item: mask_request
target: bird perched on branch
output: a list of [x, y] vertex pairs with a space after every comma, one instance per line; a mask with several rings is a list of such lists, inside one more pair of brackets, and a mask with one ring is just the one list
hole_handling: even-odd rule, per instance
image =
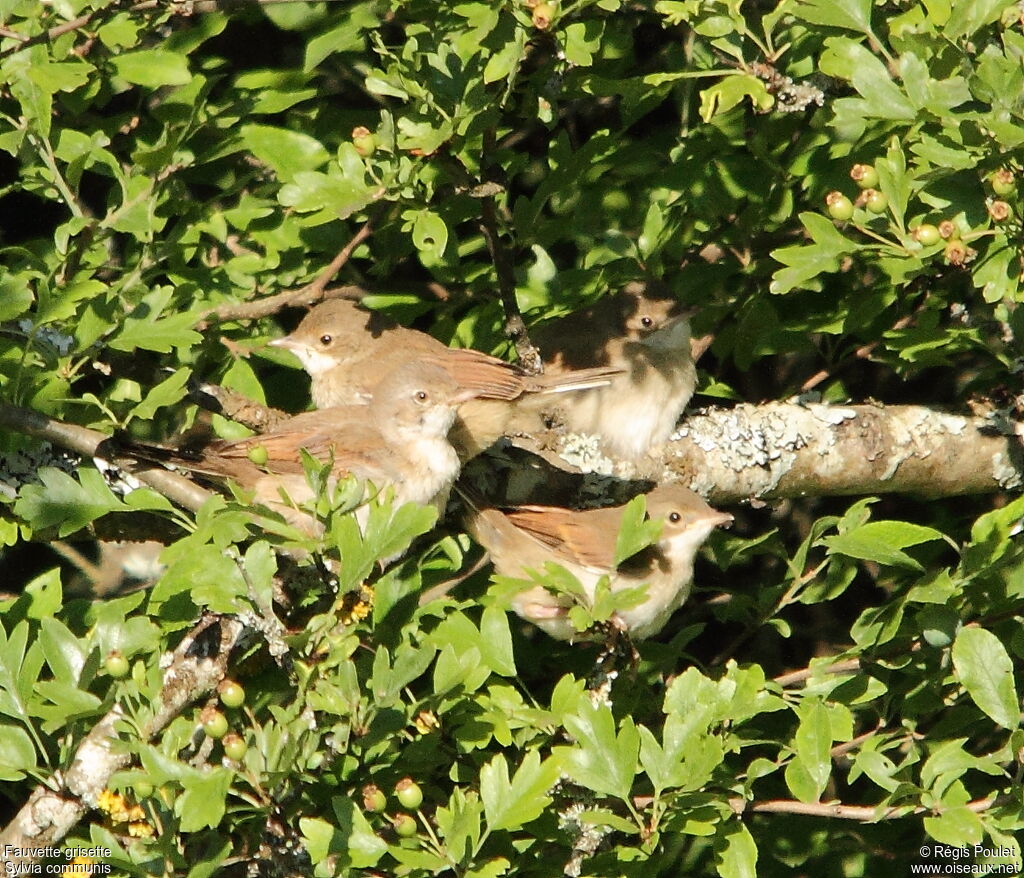
[[696, 371], [690, 347], [690, 312], [676, 298], [645, 282], [633, 282], [617, 293], [599, 300], [595, 305], [531, 329], [531, 338], [541, 353], [547, 375], [555, 376], [586, 368], [609, 367], [620, 371], [607, 386], [583, 394], [571, 393], [552, 401], [550, 406], [568, 430], [598, 436], [612, 455], [634, 461], [670, 437], [696, 386]]
[[428, 334], [401, 326], [386, 316], [345, 299], [332, 299], [313, 307], [292, 333], [269, 343], [294, 353], [310, 376], [313, 401], [318, 408], [365, 403], [381, 394], [381, 382], [396, 369], [408, 364], [430, 364], [442, 368], [461, 388], [474, 391], [476, 397], [460, 408], [451, 439], [463, 461], [477, 454], [505, 434], [515, 407], [528, 398], [604, 386], [620, 373], [618, 368], [601, 367], [580, 371], [562, 370], [556, 375], [531, 376], [518, 367], [477, 350], [450, 348]]
[[[616, 565], [615, 558], [616, 540], [623, 521], [625, 506], [579, 510], [547, 506], [523, 506], [507, 510], [483, 508], [471, 492], [458, 488], [467, 504], [465, 520], [469, 534], [487, 549], [497, 574], [518, 579], [530, 578], [531, 571], [541, 574], [549, 561], [562, 566], [577, 578], [592, 601], [599, 578], [607, 575], [612, 593], [646, 585], [646, 594], [640, 604], [616, 611], [611, 620], [634, 639], [643, 639], [657, 634], [690, 594], [695, 554], [716, 526], [732, 522], [732, 515], [715, 510], [694, 492], [679, 484], [663, 484], [653, 489], [645, 498], [648, 519], [663, 521], [660, 534], [654, 542]], [[567, 616], [573, 600], [537, 584], [518, 593], [512, 599], [513, 611], [557, 639], [572, 640], [581, 637]]]
[[461, 387], [441, 368], [428, 363], [394, 370], [383, 382], [376, 397], [368, 405], [340, 406], [293, 416], [268, 433], [236, 440], [215, 440], [198, 449], [178, 451], [137, 443], [118, 446], [118, 451], [141, 459], [165, 463], [221, 481], [231, 480], [252, 493], [254, 500], [283, 512], [287, 519], [309, 531], [309, 515], [294, 512], [297, 505], [315, 498], [303, 467], [302, 450], [331, 467], [331, 478], [335, 481], [351, 476], [379, 487], [393, 486], [395, 503], [434, 504], [442, 513], [452, 484], [460, 471], [460, 462], [447, 436], [459, 405], [472, 398], [477, 391]]

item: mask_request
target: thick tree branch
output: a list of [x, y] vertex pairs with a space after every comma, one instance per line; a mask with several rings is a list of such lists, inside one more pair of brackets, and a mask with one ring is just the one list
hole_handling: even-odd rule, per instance
[[[90, 458], [96, 456], [98, 446], [110, 437], [91, 429], [58, 421], [32, 410], [13, 406], [0, 406], [0, 427], [42, 439]], [[131, 474], [186, 510], [197, 511], [213, 494], [183, 476], [160, 468], [140, 470]]]
[[[8, 850], [7, 864], [27, 864], [41, 861], [40, 849], [57, 845], [78, 822], [89, 808], [95, 807], [99, 795], [107, 786], [113, 774], [130, 763], [130, 755], [114, 745], [118, 738], [116, 726], [125, 714], [120, 705], [115, 705], [81, 742], [67, 771], [55, 772], [48, 782], [36, 788], [20, 811], [0, 833], [0, 851]], [[244, 629], [240, 620], [210, 616], [201, 621], [177, 647], [162, 658], [160, 666], [166, 666], [163, 685], [151, 717], [144, 724], [142, 735], [147, 741], [157, 735], [190, 704], [211, 694], [225, 676], [229, 657]]]
[[601, 454], [597, 442], [553, 430], [542, 436], [517, 438], [516, 443], [564, 467], [568, 464], [582, 471], [681, 480], [719, 506], [756, 498], [768, 500], [804, 496], [866, 495], [895, 492], [937, 497], [1024, 489], [1024, 424], [941, 412], [922, 406], [838, 405], [769, 403], [697, 411], [685, 416], [673, 439], [657, 454], [636, 465], [611, 460]]

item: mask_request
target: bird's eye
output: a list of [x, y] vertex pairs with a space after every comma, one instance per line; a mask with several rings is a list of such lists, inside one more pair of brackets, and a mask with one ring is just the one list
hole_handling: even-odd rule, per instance
[[654, 320], [649, 316], [643, 316], [640, 320], [641, 325], [645, 328], [651, 328], [654, 324]]
[[327, 347], [332, 343], [333, 339], [330, 334], [323, 334], [319, 340], [322, 346]]
[[669, 522], [674, 524], [680, 522], [682, 517], [679, 512], [672, 512], [666, 517]]
[[427, 401], [429, 397], [427, 392], [421, 390], [416, 393], [416, 400], [419, 402], [423, 402]]

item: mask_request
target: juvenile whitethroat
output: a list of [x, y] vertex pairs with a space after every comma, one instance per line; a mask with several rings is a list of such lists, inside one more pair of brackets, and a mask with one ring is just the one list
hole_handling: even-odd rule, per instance
[[254, 500], [282, 512], [288, 520], [312, 532], [312, 520], [303, 513], [296, 513], [296, 506], [315, 498], [306, 476], [301, 450], [330, 465], [332, 482], [351, 476], [380, 488], [393, 487], [395, 504], [412, 502], [435, 505], [443, 513], [450, 489], [460, 470], [460, 462], [447, 436], [459, 405], [472, 398], [476, 391], [462, 388], [441, 368], [427, 363], [395, 370], [381, 385], [381, 391], [369, 404], [332, 407], [291, 417], [269, 432], [237, 440], [215, 440], [197, 449], [174, 450], [138, 443], [123, 445], [120, 452], [142, 459], [165, 463], [224, 482], [229, 480], [252, 493]]
[[696, 371], [690, 347], [690, 312], [674, 297], [643, 282], [633, 282], [617, 293], [599, 300], [595, 305], [541, 325], [529, 332], [541, 354], [547, 375], [558, 376], [573, 370], [605, 366], [620, 371], [607, 386], [554, 399], [548, 406], [570, 431], [598, 435], [611, 455], [634, 461], [670, 437], [696, 386]]
[[460, 408], [451, 437], [461, 459], [470, 459], [506, 433], [516, 408], [535, 397], [606, 386], [620, 370], [603, 366], [581, 372], [563, 369], [552, 375], [531, 376], [513, 364], [473, 349], [450, 348], [426, 333], [401, 326], [386, 316], [345, 299], [332, 299], [313, 307], [292, 333], [269, 343], [294, 353], [310, 376], [313, 401], [318, 408], [365, 403], [381, 394], [381, 382], [396, 369], [406, 365], [433, 365], [441, 368], [463, 389], [473, 391], [475, 397]]
[[[578, 510], [547, 506], [523, 506], [512, 509], [483, 508], [470, 492], [462, 492], [466, 505], [465, 521], [468, 531], [487, 551], [498, 575], [529, 580], [531, 572], [542, 574], [548, 561], [558, 564], [574, 575], [592, 601], [600, 577], [607, 576], [612, 593], [646, 585], [646, 594], [640, 604], [616, 611], [611, 621], [636, 640], [656, 635], [690, 594], [696, 553], [715, 527], [732, 522], [732, 515], [712, 509], [700, 496], [682, 485], [669, 483], [657, 486], [646, 497], [647, 517], [663, 521], [658, 540], [620, 563], [615, 563], [616, 540], [622, 523], [625, 506]], [[571, 640], [581, 638], [568, 617], [573, 599], [538, 585], [526, 588], [511, 599], [514, 612], [559, 640]]]

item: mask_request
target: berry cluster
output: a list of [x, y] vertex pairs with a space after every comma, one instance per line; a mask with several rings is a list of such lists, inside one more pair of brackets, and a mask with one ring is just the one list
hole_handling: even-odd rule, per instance
[[[826, 212], [836, 222], [847, 222], [853, 219], [856, 207], [860, 207], [875, 215], [884, 214], [889, 206], [889, 198], [879, 188], [879, 173], [873, 165], [857, 163], [850, 168], [850, 176], [860, 191], [855, 202], [840, 190], [833, 190], [826, 195]], [[976, 254], [968, 243], [980, 234], [950, 218], [944, 218], [936, 223], [926, 222], [914, 226], [910, 231], [910, 238], [925, 249], [944, 242], [943, 253], [946, 262], [951, 265], [960, 266], [972, 261]], [[1003, 167], [989, 175], [986, 182], [993, 195], [986, 199], [987, 212], [995, 224], [1004, 224], [1012, 219], [1014, 211], [1008, 199], [1016, 195], [1017, 188], [1015, 171]]]

